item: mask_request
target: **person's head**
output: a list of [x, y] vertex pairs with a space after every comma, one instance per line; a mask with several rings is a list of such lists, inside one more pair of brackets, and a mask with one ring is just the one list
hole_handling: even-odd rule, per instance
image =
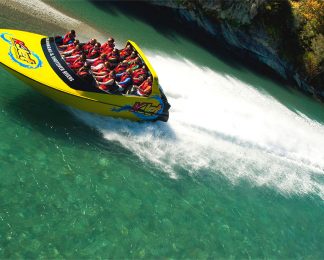
[[143, 70], [147, 70], [147, 69], [146, 65], [143, 65], [142, 68]]
[[81, 45], [79, 44], [77, 44], [75, 48], [75, 50], [81, 50]]
[[110, 37], [109, 37], [107, 41], [109, 43], [114, 43], [114, 38]]
[[126, 72], [128, 75], [132, 75], [132, 70], [131, 69], [127, 69]]
[[75, 30], [71, 30], [70, 33], [71, 35], [75, 37], [76, 35]]
[[107, 60], [104, 64], [104, 65], [106, 68], [110, 68], [110, 64]]
[[95, 49], [99, 49], [101, 45], [99, 44], [101, 43], [96, 43], [94, 46]]
[[95, 45], [97, 42], [98, 41], [94, 38], [92, 38], [91, 40], [90, 38], [90, 43], [91, 45]]
[[112, 51], [114, 54], [118, 54], [119, 52], [120, 51], [116, 48], [115, 47]]
[[80, 57], [79, 59], [82, 61], [85, 61], [86, 59], [86, 54], [83, 53]]
[[151, 83], [152, 83], [152, 77], [150, 75], [147, 79], [148, 82]]
[[78, 45], [79, 44], [79, 40], [75, 39], [77, 40], [74, 40], [74, 45]]
[[107, 54], [104, 53], [100, 55], [100, 59], [106, 59], [107, 55]]
[[135, 60], [136, 65], [137, 64], [140, 64], [141, 62], [141, 60], [138, 56]]
[[126, 47], [127, 50], [130, 50], [131, 49], [131, 45], [129, 44], [127, 44]]
[[130, 56], [131, 58], [135, 58], [136, 56], [136, 52], [133, 51]]

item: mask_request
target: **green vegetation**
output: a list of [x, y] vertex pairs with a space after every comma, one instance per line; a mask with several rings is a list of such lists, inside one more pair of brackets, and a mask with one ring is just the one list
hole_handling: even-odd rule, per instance
[[280, 57], [295, 65], [296, 69], [307, 79], [307, 81], [318, 89], [324, 89], [323, 79], [324, 75], [324, 0], [274, 0], [272, 1], [266, 1], [261, 7], [257, 16], [252, 22], [256, 25], [260, 22], [265, 29], [275, 45], [277, 45], [277, 50]]
[[303, 49], [301, 45], [299, 40], [298, 35], [295, 24], [295, 20], [292, 11], [291, 6], [288, 1], [277, 0], [265, 2], [260, 8], [257, 16], [252, 21], [253, 25], [257, 27], [261, 26], [267, 33], [271, 40], [270, 45], [274, 47], [278, 52], [279, 56], [286, 60], [295, 64], [302, 64]]
[[311, 82], [316, 85], [321, 86], [322, 89], [324, 89], [324, 24], [324, 0], [290, 0], [290, 2], [296, 23], [295, 25], [299, 39], [304, 51], [303, 55], [303, 59], [305, 70]]

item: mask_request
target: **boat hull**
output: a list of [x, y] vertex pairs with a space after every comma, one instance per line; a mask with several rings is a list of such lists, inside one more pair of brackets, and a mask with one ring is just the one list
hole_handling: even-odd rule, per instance
[[[69, 79], [69, 72], [63, 60], [55, 54], [53, 44], [48, 46], [42, 43], [46, 37], [41, 35], [25, 32], [13, 30], [0, 30], [0, 62], [7, 70], [42, 94], [60, 103], [85, 111], [101, 115], [129, 119], [135, 121], [155, 121], [157, 120], [168, 121], [168, 104], [162, 91], [158, 93], [155, 89], [155, 94], [148, 97], [143, 97], [131, 95], [113, 95], [98, 91], [90, 91], [72, 88], [68, 83]], [[75, 84], [79, 79], [76, 78]], [[58, 69], [54, 70], [56, 65]]]

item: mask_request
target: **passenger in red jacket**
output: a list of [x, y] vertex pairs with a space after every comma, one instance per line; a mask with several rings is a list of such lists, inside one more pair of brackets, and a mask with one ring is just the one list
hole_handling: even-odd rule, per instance
[[133, 83], [134, 84], [138, 86], [147, 78], [147, 70], [145, 65], [144, 65], [140, 68], [136, 69], [133, 73], [132, 77]]
[[60, 53], [64, 52], [65, 51], [69, 51], [75, 49], [75, 48], [79, 43], [80, 45], [79, 40], [76, 39], [76, 40], [73, 41], [75, 42], [65, 45], [58, 46], [58, 47], [60, 51]]
[[130, 44], [127, 44], [125, 48], [120, 51], [120, 59], [123, 60], [129, 56], [130, 56], [133, 51], [133, 49]]
[[97, 43], [97, 40], [95, 39], [91, 39], [91, 40], [82, 46], [83, 51], [85, 51], [87, 53], [91, 52], [93, 48], [94, 48], [96, 43]]
[[133, 60], [129, 61], [129, 65], [130, 63], [129, 68], [133, 71], [134, 71], [142, 66], [142, 60], [138, 57]]
[[125, 94], [131, 88], [132, 82], [132, 73], [131, 69], [127, 69], [126, 71], [122, 73], [116, 74], [116, 78], [120, 80], [118, 82], [119, 90], [120, 92]]
[[140, 96], [149, 96], [151, 94], [152, 88], [152, 78], [150, 75], [137, 89], [136, 94]]
[[55, 37], [55, 41], [58, 46], [62, 45], [66, 45], [72, 43], [75, 39], [76, 35], [75, 30], [72, 30], [70, 31], [63, 36], [57, 36]]
[[82, 78], [86, 78], [90, 75], [89, 72], [90, 66], [86, 64], [80, 68], [77, 72], [77, 75]]
[[120, 64], [119, 62], [118, 66], [113, 70], [117, 73], [125, 72], [128, 67], [128, 62], [124, 60], [124, 62], [123, 60]]
[[85, 54], [83, 54], [75, 60], [69, 67], [75, 71], [77, 71], [82, 67], [85, 65], [86, 58]]
[[143, 66], [133, 71], [133, 77], [137, 77], [141, 75], [147, 75], [147, 71], [148, 72], [146, 67], [144, 64]]
[[108, 60], [110, 63], [115, 65], [116, 66], [118, 64], [119, 60], [119, 53], [118, 49], [114, 48], [112, 52], [110, 52], [107, 56]]
[[65, 61], [71, 64], [80, 56], [81, 56], [83, 52], [82, 52], [80, 44], [79, 46], [78, 44], [74, 50], [71, 50], [67, 52], [63, 52], [62, 55], [64, 58], [65, 56]]
[[82, 49], [80, 44], [78, 44], [74, 47], [76, 48], [71, 49], [68, 51], [61, 52], [63, 53], [61, 55], [66, 57], [70, 56], [74, 56], [75, 55], [80, 54], [82, 53]]
[[113, 69], [113, 67], [109, 62], [105, 62], [104, 64], [105, 65], [99, 68], [96, 68], [92, 69], [93, 74], [97, 77], [96, 78], [100, 79], [101, 77], [106, 75], [110, 73]]
[[113, 38], [111, 37], [107, 40], [108, 41], [102, 44], [100, 49], [102, 53], [104, 53], [109, 54], [115, 47], [115, 42]]
[[108, 55], [104, 53], [102, 54], [97, 58], [91, 59], [87, 59], [87, 63], [90, 64], [91, 64], [92, 67], [95, 67], [102, 63], [106, 63], [104, 62], [108, 61], [107, 56]]
[[98, 88], [109, 93], [111, 93], [115, 92], [118, 88], [115, 84], [115, 79], [116, 77], [114, 71], [111, 71], [108, 75], [104, 76], [100, 81], [98, 80], [97, 79], [98, 86], [99, 84]]
[[133, 51], [131, 54], [131, 55], [128, 56], [125, 60], [129, 62], [135, 59], [137, 56], [136, 52]]
[[100, 43], [96, 43], [93, 49], [89, 52], [88, 52], [86, 56], [87, 56], [87, 59], [93, 59], [99, 57], [100, 53]]

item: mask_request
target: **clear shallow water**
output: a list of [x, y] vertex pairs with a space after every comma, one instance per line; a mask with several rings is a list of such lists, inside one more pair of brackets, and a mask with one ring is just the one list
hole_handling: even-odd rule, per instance
[[[105, 119], [58, 105], [35, 92], [2, 69], [0, 73], [2, 80], [0, 84], [1, 125], [0, 172], [0, 257], [74, 257], [115, 257], [150, 258], [154, 257], [197, 258], [217, 257], [258, 258], [274, 257], [287, 258], [306, 257], [323, 259], [323, 144], [322, 105], [239, 66], [230, 66], [226, 60], [221, 60], [181, 36], [167, 37], [143, 22], [127, 16], [116, 9], [111, 13], [86, 2], [77, 2], [78, 10], [73, 17], [82, 20], [104, 32], [109, 32], [122, 42], [128, 35], [143, 46], [159, 75], [160, 81], [172, 105], [169, 123], [141, 124], [113, 119]], [[61, 8], [74, 7], [76, 2], [59, 2], [53, 3]], [[95, 14], [98, 19], [104, 16], [108, 24], [99, 24], [97, 19], [90, 19]], [[36, 32], [40, 28], [35, 21], [33, 27]]]

